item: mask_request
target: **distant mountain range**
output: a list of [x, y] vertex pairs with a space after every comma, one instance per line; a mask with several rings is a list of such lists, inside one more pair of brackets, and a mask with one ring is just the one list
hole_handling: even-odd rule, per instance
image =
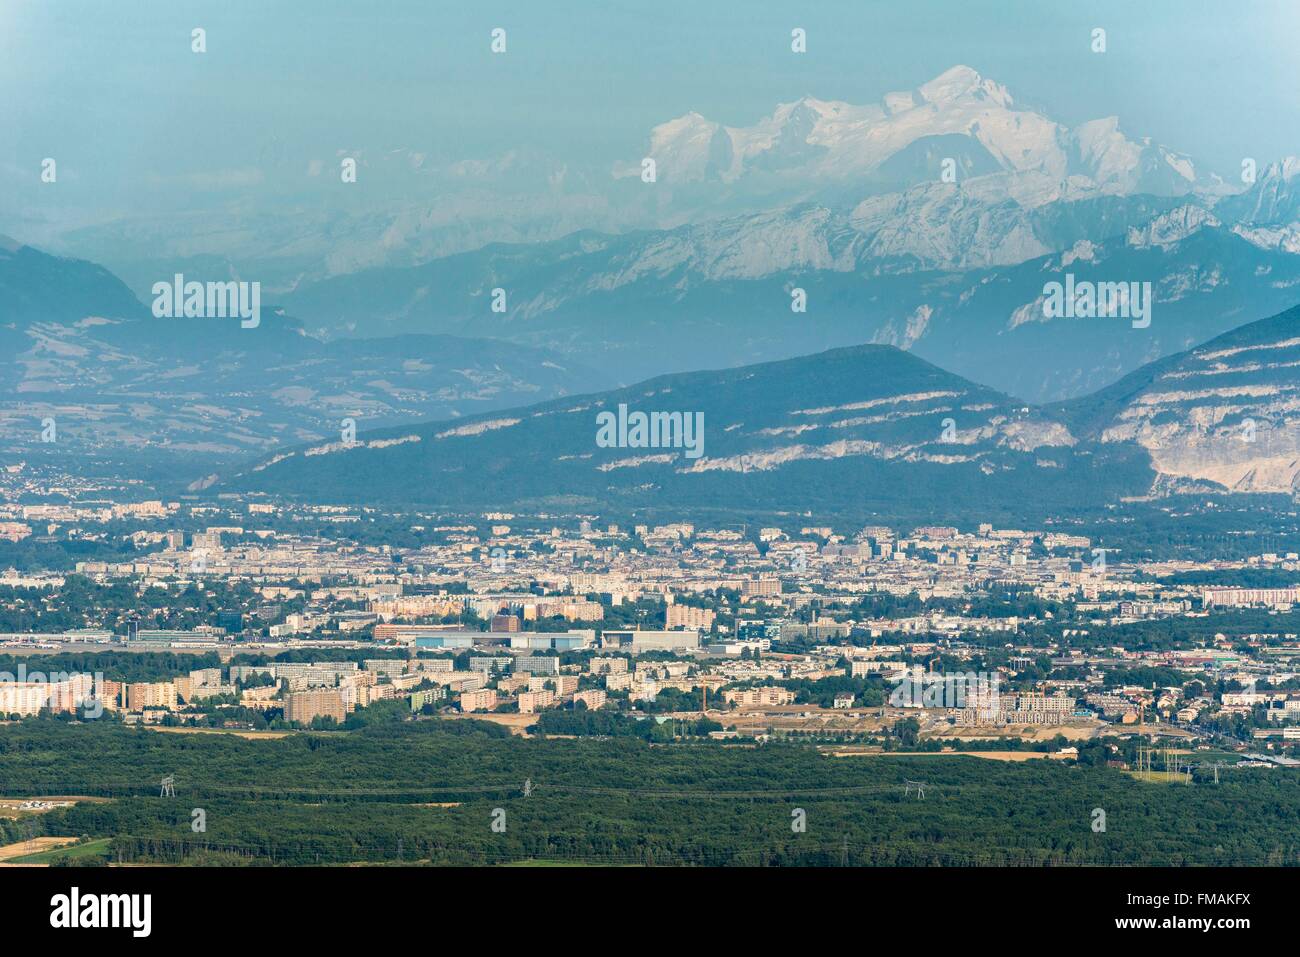
[[[1089, 396], [1158, 361], [1296, 303], [1300, 286], [1300, 159], [1262, 166], [1239, 193], [1174, 149], [1128, 134], [1113, 116], [1068, 127], [1018, 103], [1002, 85], [960, 65], [919, 87], [861, 105], [803, 97], [750, 126], [731, 126], [691, 113], [650, 129], [644, 155], [601, 171], [562, 169], [529, 152], [447, 164], [402, 149], [360, 158], [377, 192], [368, 199], [327, 200], [331, 171], [317, 162], [306, 175], [272, 148], [263, 159], [281, 185], [304, 175], [301, 216], [277, 217], [240, 211], [154, 223], [137, 217], [60, 236], [60, 249], [98, 250], [130, 272], [125, 281], [91, 261], [54, 256], [0, 237], [0, 451], [30, 453], [42, 418], [55, 417], [69, 449], [124, 448], [206, 457], [214, 469], [249, 454], [334, 438], [349, 417], [362, 429], [476, 414], [702, 368], [753, 366], [866, 343], [898, 347], [994, 393], [1039, 405]], [[155, 320], [142, 302], [151, 284], [179, 272], [196, 279], [264, 281], [265, 321], [255, 331], [206, 320]], [[1151, 322], [1049, 317], [1044, 290], [1068, 279], [1088, 283], [1152, 283]], [[642, 159], [655, 160], [655, 182], [641, 181]]]
[[[1215, 188], [1214, 179], [1199, 175], [1191, 158], [1146, 139], [1130, 139], [1115, 116], [1093, 120], [1072, 129], [1018, 103], [1004, 86], [965, 65], [957, 65], [916, 89], [887, 93], [880, 102], [857, 105], [808, 97], [780, 105], [769, 116], [748, 127], [730, 127], [693, 112], [654, 127], [646, 156], [655, 159], [664, 181], [677, 190], [695, 184], [713, 184], [690, 198], [698, 203], [707, 194], [715, 205], [774, 201], [836, 201], [846, 187], [858, 196], [896, 191], [939, 181], [946, 158], [960, 179], [983, 178], [986, 185], [1027, 206], [1099, 195], [1181, 195], [1195, 188]], [[640, 160], [615, 170], [617, 176], [640, 177]]]
[[[451, 336], [411, 334], [376, 340], [354, 339], [325, 342], [307, 335], [296, 321], [270, 309], [257, 328], [241, 328], [238, 319], [157, 319], [114, 276], [94, 264], [54, 257], [10, 243], [0, 250], [0, 448], [7, 458], [129, 451], [195, 463], [231, 461], [272, 448], [340, 435], [346, 418], [363, 428], [398, 422], [462, 415], [590, 389], [609, 381], [549, 352], [496, 341], [471, 341]], [[55, 419], [57, 441], [49, 446], [41, 441], [42, 420]]]
[[[1039, 402], [1075, 396], [1101, 388], [1145, 362], [1186, 348], [1260, 315], [1278, 312], [1294, 303], [1300, 283], [1300, 258], [1287, 231], [1300, 226], [1229, 225], [1201, 206], [1148, 197], [1094, 199], [1030, 209], [973, 205], [957, 185], [914, 190], [924, 209], [897, 209], [873, 219], [811, 206], [660, 232], [610, 236], [582, 233], [544, 244], [488, 247], [413, 268], [371, 270], [306, 286], [284, 298], [290, 311], [327, 335], [378, 335], [419, 329], [496, 338], [555, 349], [624, 380], [721, 363], [751, 363], [867, 341], [900, 346], [986, 385]], [[1155, 301], [1151, 326], [1137, 331], [1120, 321], [1047, 320], [1043, 311], [1044, 285], [1070, 273], [1093, 282], [1152, 282]], [[931, 244], [964, 251], [1032, 239], [1035, 256], [1013, 264], [958, 270], [933, 268], [921, 255], [892, 246]], [[792, 291], [806, 291], [806, 312], [792, 312]], [[505, 295], [505, 312], [491, 311], [495, 288]]]
[[[866, 198], [938, 182], [944, 158], [953, 159], [962, 181], [984, 182], [983, 190], [1028, 206], [1100, 195], [1180, 195], [1193, 188], [1219, 188], [1212, 178], [1199, 175], [1188, 157], [1122, 133], [1114, 117], [1069, 128], [1014, 101], [1006, 88], [960, 65], [916, 89], [888, 94], [879, 102], [858, 105], [808, 97], [775, 106], [771, 115], [748, 127], [730, 127], [691, 112], [648, 130], [644, 144], [627, 143], [626, 162], [580, 166], [524, 147], [488, 157], [432, 156], [420, 147], [347, 151], [359, 164], [359, 186], [340, 188], [337, 157], [294, 155], [273, 134], [261, 145], [253, 175], [237, 193], [194, 196], [195, 206], [180, 215], [141, 213], [35, 236], [19, 209], [0, 208], [0, 227], [47, 249], [106, 264], [142, 297], [154, 280], [173, 271], [262, 281], [268, 292], [285, 292], [307, 283], [368, 268], [410, 266], [497, 242], [530, 243], [556, 239], [582, 229], [619, 233], [635, 229], [658, 229], [811, 202], [836, 208], [853, 207]], [[660, 178], [652, 188], [639, 181], [642, 157], [655, 158]]]
[[[1261, 165], [1253, 181], [1233, 188], [1174, 150], [1127, 134], [1113, 116], [1070, 128], [1017, 104], [1004, 87], [960, 65], [915, 90], [889, 94], [878, 104], [857, 105], [806, 98], [780, 107], [752, 127], [730, 127], [691, 113], [653, 129], [646, 156], [656, 163], [654, 184], [642, 182], [640, 160], [615, 169], [630, 207], [653, 202], [657, 213], [632, 219], [682, 224], [612, 233], [585, 230], [545, 242], [495, 244], [418, 264], [377, 267], [299, 283], [282, 301], [325, 337], [433, 330], [551, 348], [626, 381], [708, 365], [755, 363], [864, 342], [897, 345], [985, 385], [1040, 403], [1085, 395], [1149, 362], [1291, 305], [1300, 281], [1300, 159]], [[1120, 323], [1045, 321], [1043, 287], [1069, 273], [1092, 282], [1152, 282], [1157, 306], [1150, 326], [1137, 332]], [[807, 293], [806, 313], [790, 310], [796, 289]]]
[[[1065, 248], [1034, 232], [1029, 212], [1060, 203], [1135, 197], [1190, 198], [1208, 203], [1241, 187], [1200, 170], [1189, 156], [1127, 131], [1116, 116], [1099, 118], [1070, 127], [1017, 101], [1004, 86], [960, 64], [916, 88], [885, 94], [879, 102], [856, 104], [807, 96], [775, 106], [770, 115], [749, 126], [732, 126], [691, 112], [648, 129], [644, 144], [627, 144], [626, 159], [609, 167], [579, 167], [524, 148], [481, 158], [436, 159], [417, 149], [354, 152], [365, 189], [339, 188], [336, 158], [291, 156], [273, 139], [264, 146], [253, 192], [221, 207], [160, 219], [139, 215], [40, 237], [46, 247], [109, 265], [141, 296], [154, 279], [173, 270], [258, 280], [277, 293], [364, 269], [413, 266], [494, 243], [539, 243], [587, 229], [616, 235], [639, 229], [662, 230], [810, 204], [857, 216], [883, 256], [914, 255], [925, 265], [951, 268], [1012, 263]], [[945, 171], [962, 187], [961, 196], [967, 235], [956, 245], [943, 235], [942, 223], [953, 211]], [[908, 230], [917, 210], [930, 213], [914, 243], [888, 224]], [[655, 162], [655, 183], [641, 181], [643, 160]], [[970, 235], [969, 222], [982, 219], [987, 236]], [[1092, 233], [1093, 241], [1115, 233]]]
[[[38, 322], [70, 323], [95, 315], [140, 319], [147, 314], [132, 292], [115, 276], [102, 266], [89, 262], [51, 256], [6, 236], [0, 236], [0, 337], [7, 328], [11, 334], [18, 329]], [[4, 344], [9, 345], [17, 341], [10, 335]]]
[[[221, 487], [275, 493], [321, 501], [378, 504], [414, 503], [451, 508], [622, 510], [651, 507], [828, 514], [866, 510], [947, 519], [995, 514], [1028, 517], [1083, 510], [1170, 490], [1299, 492], [1297, 448], [1280, 449], [1280, 441], [1300, 430], [1300, 309], [1295, 309], [1143, 368], [1108, 390], [1072, 403], [1033, 408], [887, 345], [866, 345], [736, 369], [667, 375], [627, 388], [446, 422], [365, 433], [352, 445], [333, 443], [279, 453], [227, 479]], [[656, 434], [663, 440], [650, 445], [636, 430], [636, 412], [666, 414]], [[703, 448], [694, 449], [684, 425], [702, 414]], [[674, 412], [682, 415], [683, 429], [675, 432]]]

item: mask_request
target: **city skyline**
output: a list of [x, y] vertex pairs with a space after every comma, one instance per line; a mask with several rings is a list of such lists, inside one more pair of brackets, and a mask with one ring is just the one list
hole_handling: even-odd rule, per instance
[[[786, 921], [846, 929], [945, 919], [961, 933], [997, 921], [1041, 941], [1158, 930], [1286, 929], [1284, 868], [1300, 866], [1300, 159], [1294, 3], [830, 3], [393, 3], [0, 1], [0, 455], [0, 871], [11, 944], [78, 929], [190, 948], [201, 921], [301, 948], [363, 926], [380, 947], [506, 901], [539, 899], [578, 947], [673, 922], [683, 903], [729, 914], [729, 944], [767, 931], [753, 903], [781, 899]], [[431, 868], [476, 869], [446, 891]]]

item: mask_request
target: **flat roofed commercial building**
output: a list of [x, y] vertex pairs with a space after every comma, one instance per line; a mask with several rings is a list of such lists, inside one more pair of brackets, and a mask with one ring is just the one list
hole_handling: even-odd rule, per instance
[[634, 653], [648, 651], [683, 651], [698, 649], [701, 641], [699, 631], [689, 630], [608, 630], [603, 633], [603, 646], [630, 650]]
[[580, 650], [593, 646], [595, 641], [595, 630], [577, 630], [565, 632], [537, 632], [521, 633], [511, 636], [509, 644], [513, 650], [545, 651], [549, 650], [564, 651]]
[[[440, 649], [468, 649], [474, 647], [476, 633], [459, 632], [461, 633], [447, 633], [436, 635], [429, 634], [416, 636], [413, 641], [417, 648]], [[402, 643], [406, 643], [404, 636], [399, 636], [397, 640]]]
[[1256, 605], [1283, 606], [1300, 603], [1300, 587], [1268, 588], [1260, 589], [1238, 588], [1206, 588], [1203, 593], [1203, 604], [1207, 607], [1216, 606], [1235, 607]]
[[174, 682], [161, 682], [159, 683], [133, 683], [127, 686], [127, 707], [129, 711], [138, 712], [150, 708], [160, 708], [173, 711], [177, 705], [177, 692]]
[[497, 692], [493, 689], [478, 689], [470, 691], [464, 691], [460, 694], [459, 705], [461, 712], [467, 712], [486, 711], [494, 709], [497, 704]]
[[515, 671], [519, 673], [549, 675], [559, 674], [559, 658], [552, 656], [521, 656], [515, 662]]
[[284, 714], [287, 721], [295, 723], [308, 724], [316, 717], [330, 717], [341, 723], [346, 719], [346, 705], [343, 693], [336, 690], [321, 690], [294, 693], [286, 696], [284, 700]]
[[0, 684], [0, 715], [5, 717], [15, 714], [22, 716], [36, 715], [49, 704], [50, 686], [43, 683], [23, 683]]
[[552, 691], [546, 690], [539, 691], [521, 691], [518, 696], [518, 705], [520, 713], [533, 713], [539, 710], [549, 707], [555, 703], [556, 697]]
[[742, 598], [753, 597], [766, 597], [777, 596], [781, 594], [781, 583], [779, 579], [772, 577], [747, 578], [741, 582], [740, 593]]
[[572, 696], [575, 706], [580, 703], [586, 706], [587, 710], [596, 710], [604, 706], [607, 699], [607, 695], [605, 691], [597, 689], [591, 689], [577, 692]]
[[710, 609], [677, 604], [667, 605], [665, 612], [666, 626], [669, 630], [681, 628], [707, 630], [711, 628], [715, 619], [715, 612]]
[[795, 696], [794, 692], [785, 688], [764, 686], [755, 688], [727, 690], [723, 692], [724, 700], [742, 707], [776, 707], [788, 705], [793, 703]]

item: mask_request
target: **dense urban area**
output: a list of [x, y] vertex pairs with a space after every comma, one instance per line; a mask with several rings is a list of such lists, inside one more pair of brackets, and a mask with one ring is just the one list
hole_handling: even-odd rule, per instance
[[[1228, 558], [1134, 559], [1068, 527], [838, 527], [789, 516], [779, 524], [612, 523], [595, 516], [406, 513], [228, 495], [112, 504], [18, 464], [5, 470], [0, 530], [8, 566], [0, 575], [0, 712], [7, 716], [0, 793], [19, 794], [0, 807], [13, 858], [89, 863], [106, 860], [312, 859], [241, 835], [226, 845], [206, 828], [177, 838], [172, 799], [187, 787], [218, 800], [285, 801], [321, 791], [393, 807], [465, 808], [467, 795], [501, 802], [623, 803], [664, 774], [663, 801], [710, 801], [710, 780], [757, 801], [812, 788], [798, 810], [837, 787], [938, 810], [952, 774], [993, 782], [1002, 774], [1054, 775], [1075, 767], [1145, 789], [1232, 786], [1300, 763], [1299, 554], [1250, 549], [1277, 539], [1247, 535]], [[748, 835], [695, 851], [643, 832], [628, 846], [586, 847], [553, 822], [539, 846], [480, 847], [461, 838], [436, 848], [418, 834], [311, 850], [327, 859], [596, 859], [728, 861], [816, 853], [832, 863], [869, 852], [841, 828], [834, 841], [786, 849]], [[380, 741], [432, 747], [446, 764], [371, 780], [348, 765]], [[1070, 849], [1030, 841], [1021, 852], [1002, 843], [998, 862], [1115, 860], [1104, 843]], [[968, 858], [948, 839], [941, 850], [913, 846], [894, 859], [872, 842], [873, 862], [989, 862], [990, 846], [973, 839]], [[297, 738], [342, 751], [299, 775], [283, 752]], [[694, 770], [684, 791], [662, 763], [674, 745], [671, 761], [746, 768], [739, 777]], [[43, 763], [34, 757], [54, 740], [88, 762]], [[1289, 858], [1295, 847], [1274, 831], [1257, 862]], [[1236, 862], [1244, 852], [1211, 841], [1202, 860]], [[1102, 836], [1087, 798], [1076, 822], [1083, 835]], [[623, 754], [604, 781], [594, 754]], [[637, 775], [652, 747], [661, 758]]]

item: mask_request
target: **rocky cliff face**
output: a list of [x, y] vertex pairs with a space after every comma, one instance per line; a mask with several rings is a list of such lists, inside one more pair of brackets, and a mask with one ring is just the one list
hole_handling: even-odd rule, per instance
[[[1213, 483], [1238, 492], [1300, 493], [1300, 309], [1293, 309], [1276, 317], [1242, 327], [1147, 371], [1147, 380], [1117, 401], [1101, 423], [1099, 438], [1104, 443], [1136, 442], [1149, 451], [1161, 489], [1189, 481]], [[1122, 383], [1110, 391], [1124, 391]]]

